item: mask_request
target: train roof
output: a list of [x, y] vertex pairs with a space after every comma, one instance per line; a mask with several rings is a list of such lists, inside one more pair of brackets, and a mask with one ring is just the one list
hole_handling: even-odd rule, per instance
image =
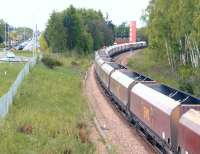
[[108, 56], [104, 49], [102, 49], [98, 51], [98, 55], [102, 57], [102, 56], [105, 57], [109, 57], [109, 54]]
[[113, 70], [120, 69], [124, 69], [126, 68], [122, 65], [111, 62], [106, 63], [108, 62], [104, 63], [101, 67], [103, 71], [104, 69], [104, 71], [106, 74], [110, 74]]
[[116, 63], [105, 63], [101, 66], [102, 70], [104, 70], [105, 73], [109, 74], [115, 69], [117, 69], [111, 65], [113, 64], [114, 65]]
[[101, 58], [97, 58], [96, 61], [98, 65], [101, 65], [105, 63], [105, 60], [104, 59], [100, 57]]
[[200, 99], [190, 95], [191, 94], [188, 94], [179, 90], [175, 89], [163, 84], [152, 84], [154, 85], [150, 85], [148, 86], [155, 90], [175, 100], [180, 102], [181, 104], [200, 105]]
[[131, 78], [137, 81], [155, 81], [153, 80], [152, 79], [148, 77], [143, 75], [143, 74], [137, 72], [126, 70], [121, 70], [121, 72], [122, 72]]
[[131, 91], [135, 94], [136, 94], [146, 101], [150, 104], [162, 111], [169, 115], [170, 115], [174, 108], [175, 109], [180, 103], [169, 97], [149, 87], [143, 84], [139, 83], [133, 87]]
[[122, 83], [120, 84], [127, 88], [129, 87], [129, 86], [134, 80], [130, 77], [118, 70], [116, 70], [113, 74], [112, 72], [111, 78], [116, 80], [117, 82]]
[[182, 115], [182, 116], [179, 121], [179, 122], [187, 128], [188, 128], [192, 131], [199, 135], [200, 135], [200, 112], [193, 109], [190, 109], [189, 111]]
[[112, 62], [112, 58], [106, 57], [102, 57], [102, 59], [106, 62]]
[[111, 63], [106, 63], [115, 69], [128, 69], [126, 67], [120, 64], [117, 64], [113, 62], [109, 62]]

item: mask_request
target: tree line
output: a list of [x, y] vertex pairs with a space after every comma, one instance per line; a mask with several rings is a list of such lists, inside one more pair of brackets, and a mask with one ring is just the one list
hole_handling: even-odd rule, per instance
[[129, 25], [125, 22], [124, 22], [118, 26], [115, 26], [114, 30], [114, 34], [115, 38], [129, 38]]
[[1, 44], [6, 41], [5, 40], [5, 38], [7, 42], [11, 40], [14, 41], [21, 42], [30, 38], [32, 38], [33, 32], [34, 31], [30, 28], [26, 27], [14, 27], [5, 22], [4, 20], [0, 19], [0, 44]]
[[148, 37], [150, 47], [155, 51], [154, 57], [162, 59], [163, 58], [167, 58], [170, 66], [171, 66], [172, 70], [176, 70], [177, 66], [181, 65], [185, 66], [188, 65], [193, 67], [191, 68], [197, 68], [200, 64], [200, 53], [199, 49], [200, 43], [200, 13], [199, 15], [200, 9], [200, 0], [166, 0], [168, 1], [160, 0], [151, 0], [142, 19], [144, 19], [147, 23], [147, 28], [146, 30]]
[[5, 38], [5, 23], [1, 18], [0, 23], [0, 43], [3, 43]]
[[[104, 46], [107, 46], [112, 44], [114, 40], [114, 26], [110, 20], [105, 19], [101, 11], [96, 11], [92, 9], [78, 9], [72, 6], [59, 13], [55, 11], [51, 14], [46, 27], [43, 37], [41, 40], [42, 44], [47, 48], [48, 47], [51, 51], [56, 52], [71, 52], [73, 51], [79, 54], [87, 54]], [[46, 44], [45, 42], [46, 39]]]

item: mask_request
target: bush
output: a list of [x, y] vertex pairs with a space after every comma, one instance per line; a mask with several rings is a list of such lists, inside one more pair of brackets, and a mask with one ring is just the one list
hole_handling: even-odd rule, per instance
[[5, 45], [2, 43], [0, 43], [0, 48], [5, 48]]
[[44, 51], [49, 51], [48, 44], [45, 37], [44, 33], [43, 32], [39, 39], [40, 47], [41, 50]]
[[42, 59], [43, 64], [52, 69], [57, 66], [62, 66], [62, 63], [56, 59], [50, 56], [44, 56]]
[[191, 67], [189, 66], [181, 66], [178, 71], [179, 79], [178, 81], [179, 89], [188, 93], [193, 94], [194, 94], [194, 79], [191, 77], [194, 76], [194, 73]]
[[179, 89], [188, 93], [193, 94], [194, 94], [194, 92], [193, 88], [192, 83], [186, 80], [180, 80], [179, 83]]

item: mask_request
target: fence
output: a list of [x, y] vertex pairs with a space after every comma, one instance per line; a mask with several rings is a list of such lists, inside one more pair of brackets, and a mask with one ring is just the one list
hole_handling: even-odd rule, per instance
[[1, 97], [0, 98], [0, 118], [4, 117], [8, 112], [9, 111], [9, 107], [13, 102], [14, 97], [16, 94], [18, 88], [21, 84], [24, 78], [29, 72], [30, 68], [32, 68], [36, 63], [36, 57], [31, 58], [27, 63], [26, 63], [24, 67], [20, 72], [17, 77], [15, 81], [11, 86], [8, 92]]

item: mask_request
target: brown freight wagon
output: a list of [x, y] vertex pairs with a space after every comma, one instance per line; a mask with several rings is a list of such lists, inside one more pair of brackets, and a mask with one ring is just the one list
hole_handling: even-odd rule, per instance
[[103, 60], [104, 59], [98, 56], [95, 58], [95, 68], [97, 75], [99, 75], [101, 67], [101, 65], [102, 65], [106, 62]]
[[[146, 130], [152, 135], [150, 136], [154, 136], [155, 140], [159, 142], [161, 144], [171, 144], [171, 115], [173, 111], [179, 104], [179, 103], [170, 98], [143, 84], [139, 83], [133, 87], [131, 91], [130, 104], [130, 110], [137, 118], [141, 120], [141, 124], [144, 128], [145, 130], [146, 128], [150, 130]], [[164, 141], [165, 143], [162, 142]]]
[[178, 131], [178, 144], [179, 150], [181, 154], [199, 154], [200, 152], [200, 112], [192, 109], [189, 110], [189, 111], [182, 115], [182, 116], [179, 122]]
[[126, 68], [121, 65], [110, 62], [107, 62], [103, 64], [99, 67], [98, 74], [98, 75], [102, 82], [104, 87], [108, 89], [109, 89], [110, 81], [110, 76], [115, 70], [122, 69]]
[[151, 135], [155, 137], [157, 141], [163, 145], [167, 146], [173, 150], [173, 151], [177, 151], [177, 145], [178, 123], [181, 116], [183, 114], [190, 109], [193, 108], [200, 110], [200, 100], [194, 97], [177, 90], [161, 84], [155, 84], [146, 86], [141, 84], [137, 84], [131, 91], [130, 111], [135, 114], [150, 131]]
[[128, 107], [129, 98], [130, 90], [133, 86], [139, 82], [145, 83], [146, 84], [155, 83], [155, 81], [136, 72], [134, 72], [126, 70], [117, 70], [111, 74], [110, 81], [110, 90], [112, 94], [118, 103], [122, 108], [122, 109], [126, 110]]

